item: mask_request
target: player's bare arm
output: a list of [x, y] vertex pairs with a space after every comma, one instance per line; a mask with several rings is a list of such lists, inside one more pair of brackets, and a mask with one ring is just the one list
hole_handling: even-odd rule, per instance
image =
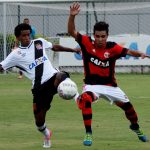
[[127, 54], [133, 56], [137, 57], [141, 57], [143, 59], [147, 57], [148, 58], [150, 58], [150, 56], [146, 54], [139, 51], [129, 50], [128, 50]]
[[80, 11], [80, 7], [79, 3], [73, 3], [70, 7], [70, 13], [68, 21], [68, 33], [73, 37], [76, 39], [77, 37], [77, 32], [75, 28], [75, 16], [78, 15], [79, 11]]
[[74, 49], [66, 47], [59, 45], [53, 45], [52, 51], [53, 50], [54, 51], [65, 52], [69, 52], [80, 53], [81, 51], [81, 49], [79, 48]]

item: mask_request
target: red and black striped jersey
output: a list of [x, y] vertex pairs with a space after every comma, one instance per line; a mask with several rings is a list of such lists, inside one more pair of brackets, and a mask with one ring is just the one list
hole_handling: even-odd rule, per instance
[[122, 47], [116, 43], [114, 42], [107, 42], [105, 48], [96, 48], [95, 45], [94, 41], [90, 37], [86, 35], [81, 35], [79, 32], [77, 38], [78, 39], [76, 39], [80, 46], [82, 50], [83, 63], [84, 67], [84, 72], [85, 78], [84, 80], [85, 84], [98, 85], [104, 85], [117, 86], [116, 80], [115, 77], [115, 66], [116, 60], [120, 58], [121, 57], [125, 57], [127, 53], [128, 49]]

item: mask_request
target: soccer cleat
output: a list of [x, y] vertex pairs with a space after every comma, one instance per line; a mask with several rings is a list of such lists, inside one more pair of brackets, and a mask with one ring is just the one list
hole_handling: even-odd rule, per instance
[[92, 134], [88, 133], [85, 135], [85, 137], [83, 143], [85, 146], [91, 146], [92, 144]]
[[50, 148], [51, 146], [51, 140], [50, 139], [52, 135], [52, 133], [49, 129], [49, 134], [50, 132], [49, 136], [44, 138], [44, 141], [43, 148]]
[[140, 141], [144, 142], [148, 142], [149, 141], [147, 137], [146, 138], [146, 134], [145, 136], [142, 131], [138, 129], [134, 129], [131, 124], [130, 128], [132, 131], [136, 133]]

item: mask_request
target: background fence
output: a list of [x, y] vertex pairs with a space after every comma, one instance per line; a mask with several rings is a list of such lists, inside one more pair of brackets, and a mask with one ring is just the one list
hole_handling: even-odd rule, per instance
[[[69, 11], [69, 6], [73, 3], [44, 3], [40, 3], [0, 3], [0, 18], [1, 22], [0, 31], [0, 61], [4, 59], [10, 52], [12, 46], [13, 48], [15, 38], [13, 34], [14, 32], [14, 27], [18, 24], [22, 22], [24, 18], [30, 18], [30, 24], [36, 28], [37, 36], [49, 37], [62, 36], [67, 36], [67, 22]], [[81, 2], [81, 11], [76, 20], [76, 24], [77, 30], [83, 33], [91, 34], [93, 30], [93, 26], [96, 21], [106, 21], [110, 26], [110, 35], [127, 34], [145, 34], [150, 35], [150, 2], [144, 2], [141, 0], [141, 2], [121, 2], [103, 3], [100, 1], [95, 2], [88, 0], [90, 1]]]

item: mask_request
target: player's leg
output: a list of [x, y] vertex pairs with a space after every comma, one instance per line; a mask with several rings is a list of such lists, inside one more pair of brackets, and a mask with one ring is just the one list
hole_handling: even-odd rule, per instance
[[50, 141], [50, 137], [52, 133], [47, 127], [45, 121], [46, 114], [46, 110], [41, 109], [40, 111], [39, 107], [38, 109], [35, 103], [33, 104], [34, 110], [33, 108], [34, 112], [35, 124], [36, 124], [38, 131], [40, 131], [44, 136], [44, 142], [43, 147], [50, 147], [51, 145]]
[[130, 128], [131, 129], [135, 132], [137, 133], [138, 137], [141, 141], [146, 142], [148, 141], [146, 137], [142, 132], [140, 129], [138, 122], [138, 117], [136, 112], [133, 106], [130, 102], [128, 98], [124, 92], [118, 87], [113, 87], [105, 86], [105, 91], [108, 91], [104, 94], [103, 94], [106, 98], [107, 99], [112, 102], [113, 102], [125, 112], [126, 117], [130, 122], [131, 123]]
[[41, 86], [41, 87], [37, 89], [33, 89], [32, 91], [33, 95], [33, 110], [35, 119], [35, 123], [37, 127], [38, 131], [40, 131], [44, 136], [44, 142], [43, 147], [46, 148], [50, 147], [51, 145], [51, 143], [50, 138], [52, 133], [46, 126], [45, 120], [46, 116], [46, 112], [49, 110], [51, 101], [52, 101], [54, 93], [55, 95], [57, 91], [58, 90], [54, 87], [54, 83], [56, 76], [54, 76], [42, 85]]
[[50, 104], [53, 98], [53, 95], [57, 93], [57, 87], [61, 81], [65, 80], [68, 76], [69, 78], [69, 74], [65, 72], [59, 72], [56, 74], [50, 79], [42, 85], [41, 86], [40, 88], [36, 89], [32, 89], [33, 99], [33, 109], [35, 121], [37, 128], [40, 132], [44, 134], [44, 143], [43, 147], [46, 148], [50, 147], [51, 145], [50, 137], [52, 132], [46, 127], [45, 119], [46, 117], [46, 113], [49, 109], [50, 108]]
[[133, 126], [138, 126], [138, 118], [137, 113], [136, 113], [134, 108], [132, 104], [129, 102], [116, 101], [115, 104], [119, 107], [125, 112], [126, 118], [130, 121]]
[[35, 123], [37, 127], [38, 131], [40, 131], [44, 136], [44, 142], [43, 147], [49, 147], [51, 146], [50, 137], [52, 132], [47, 128], [46, 123], [46, 113], [50, 108], [50, 104], [53, 98], [53, 95], [50, 95], [49, 91], [44, 87], [43, 89], [38, 92], [34, 98], [33, 108], [35, 120]]
[[94, 96], [92, 92], [85, 92], [83, 93], [78, 97], [77, 102], [79, 109], [81, 109], [83, 118], [84, 126], [85, 126], [86, 134], [84, 139], [83, 144], [87, 146], [91, 146], [92, 144], [92, 126], [91, 128], [92, 124], [92, 101], [94, 100]]
[[58, 72], [55, 76], [54, 85], [56, 89], [60, 83], [61, 82], [65, 80], [66, 78], [70, 78], [70, 77], [69, 73], [65, 72]]
[[147, 138], [140, 129], [140, 127], [138, 123], [138, 117], [136, 112], [133, 106], [130, 102], [123, 102], [119, 101], [121, 102], [115, 102], [116, 105], [122, 109], [125, 113], [126, 117], [130, 122], [131, 123], [130, 128], [132, 130], [136, 133], [139, 139], [140, 140], [144, 142], [147, 142], [148, 140]]

